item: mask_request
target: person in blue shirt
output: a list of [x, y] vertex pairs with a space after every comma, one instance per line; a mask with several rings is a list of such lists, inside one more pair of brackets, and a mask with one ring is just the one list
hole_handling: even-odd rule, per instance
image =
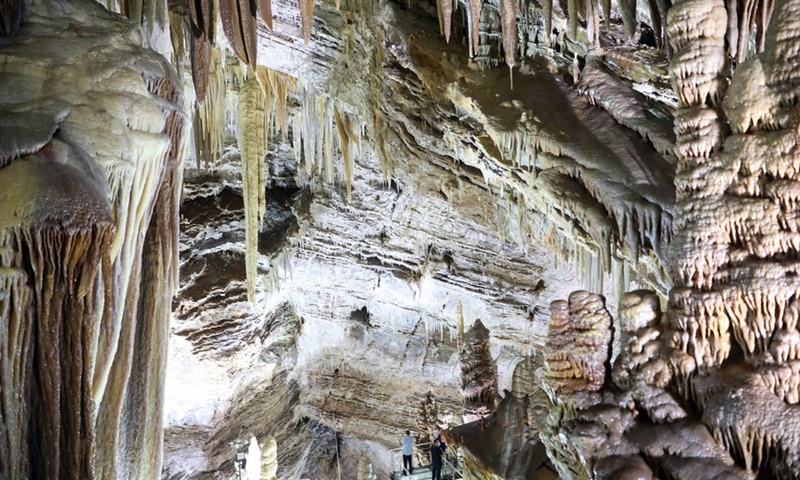
[[406, 437], [401, 441], [402, 447], [403, 463], [403, 467], [404, 471], [410, 476], [413, 472], [413, 465], [412, 460], [414, 441], [411, 435], [409, 429], [406, 432]]

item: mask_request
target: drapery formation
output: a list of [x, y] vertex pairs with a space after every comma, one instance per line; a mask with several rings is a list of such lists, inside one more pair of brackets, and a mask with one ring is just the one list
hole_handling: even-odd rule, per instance
[[[91, 2], [72, 2], [67, 6], [40, 2], [28, 6], [26, 22], [0, 46], [3, 76], [0, 109], [5, 134], [0, 142], [0, 279], [0, 330], [3, 344], [0, 431], [0, 476], [7, 478], [155, 478], [160, 474], [163, 381], [172, 293], [177, 283], [177, 214], [187, 118], [177, 77], [165, 60], [152, 52], [140, 31]], [[69, 57], [72, 66], [63, 66], [60, 55]], [[65, 16], [75, 28], [64, 30]]]

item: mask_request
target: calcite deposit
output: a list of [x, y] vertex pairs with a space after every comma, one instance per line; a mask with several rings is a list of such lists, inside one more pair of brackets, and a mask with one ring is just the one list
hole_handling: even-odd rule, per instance
[[[527, 0], [107, 0], [0, 0], [0, 478], [216, 479], [240, 474], [271, 479], [382, 478], [398, 468], [396, 447], [408, 429], [421, 444], [442, 434], [463, 457], [464, 478], [697, 479], [800, 478], [797, 405], [800, 400], [797, 143], [800, 1], [794, 0], [577, 1]], [[427, 450], [419, 445], [414, 462], [427, 462]]]

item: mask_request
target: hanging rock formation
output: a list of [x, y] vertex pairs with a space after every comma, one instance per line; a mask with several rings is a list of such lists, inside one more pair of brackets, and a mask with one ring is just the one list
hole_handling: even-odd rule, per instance
[[26, 6], [26, 20], [15, 34], [0, 38], [0, 117], [4, 126], [0, 135], [0, 260], [4, 355], [3, 406], [0, 475], [9, 478], [156, 478], [161, 464], [163, 389], [171, 295], [177, 284], [177, 208], [186, 135], [182, 92], [172, 68], [148, 47], [142, 32], [92, 2], [72, 2], [67, 5], [46, 1]]

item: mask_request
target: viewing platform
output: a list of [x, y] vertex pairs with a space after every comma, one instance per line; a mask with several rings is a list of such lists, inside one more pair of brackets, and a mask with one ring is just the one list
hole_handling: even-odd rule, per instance
[[[393, 472], [391, 474], [391, 480], [432, 480], [432, 474], [429, 455], [430, 443], [415, 445], [413, 473], [409, 475], [403, 470], [402, 449], [398, 448], [391, 451], [392, 457]], [[452, 452], [449, 446], [447, 451], [442, 457], [442, 463], [441, 480], [459, 480], [463, 478], [461, 469], [462, 461], [459, 451]], [[425, 459], [425, 464], [418, 466], [419, 458]]]

